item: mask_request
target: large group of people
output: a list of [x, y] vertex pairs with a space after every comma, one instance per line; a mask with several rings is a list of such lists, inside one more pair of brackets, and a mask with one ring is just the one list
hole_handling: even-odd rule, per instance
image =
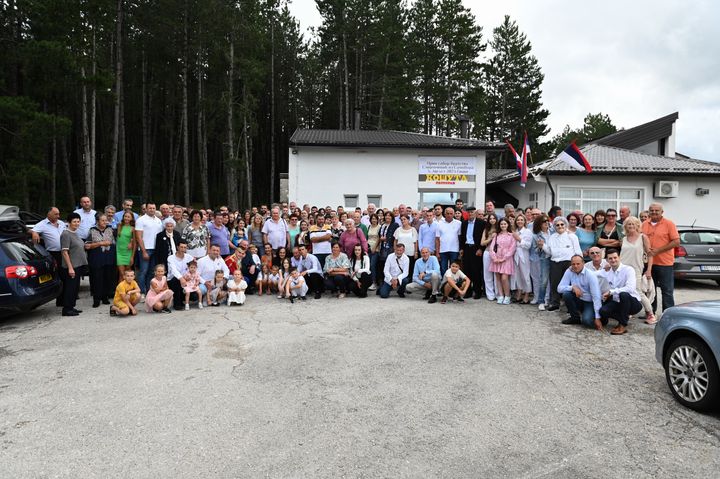
[[111, 205], [98, 212], [93, 209], [92, 199], [81, 197], [78, 208], [61, 221], [59, 210], [53, 206], [31, 232], [34, 242], [41, 242], [57, 262], [64, 288], [57, 302], [65, 316], [75, 316], [82, 312], [75, 308], [81, 276], [88, 275], [94, 308], [108, 304], [112, 315], [135, 315], [141, 302], [147, 312], [168, 313], [196, 306], [244, 305], [247, 295], [269, 295], [290, 300], [320, 299], [326, 293], [341, 299], [350, 294], [363, 298], [373, 292], [381, 298], [419, 293], [430, 303], [486, 298], [503, 305], [514, 303], [534, 305], [545, 311], [558, 310], [563, 302], [569, 314], [563, 324], [583, 324], [602, 330], [611, 318], [618, 322], [610, 333], [625, 334], [630, 316], [643, 315], [647, 324], [656, 323], [656, 287], [660, 287], [663, 309], [673, 306], [673, 260], [679, 237], [675, 224], [664, 217], [662, 205], [655, 203], [635, 217], [628, 206], [590, 212], [573, 211], [565, 213], [556, 205], [546, 214], [536, 208], [517, 209], [510, 204], [499, 210], [490, 200], [480, 209], [465, 206], [461, 199], [455, 205], [416, 209], [405, 205], [384, 209], [370, 203], [364, 210], [281, 203], [233, 212], [223, 205], [216, 209], [192, 209], [177, 205], [145, 203], [135, 213], [132, 199], [123, 200], [120, 210]]

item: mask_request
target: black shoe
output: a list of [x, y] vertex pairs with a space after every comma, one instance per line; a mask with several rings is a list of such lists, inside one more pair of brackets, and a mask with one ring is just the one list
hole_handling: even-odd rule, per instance
[[412, 291], [407, 291], [403, 294], [408, 294], [408, 295], [412, 294]]
[[462, 297], [457, 297], [456, 300], [458, 302], [464, 302], [464, 298]]
[[481, 294], [479, 293], [477, 293], [473, 295], [472, 298], [476, 300], [481, 299]]
[[314, 299], [321, 299], [322, 295], [320, 292], [316, 292], [314, 296]]
[[470, 299], [472, 297], [472, 293], [471, 292], [467, 292], [464, 296], [463, 299]]
[[68, 310], [70, 311], [64, 311], [62, 312], [62, 316], [78, 316], [79, 314], [79, 313], [73, 310]]
[[110, 316], [117, 316], [117, 312], [111, 307], [109, 312]]
[[306, 296], [304, 295], [299, 298], [303, 301], [307, 300], [306, 299]]
[[104, 298], [103, 300], [102, 298], [102, 304], [104, 305], [108, 305], [110, 304], [110, 300], [108, 298]]
[[561, 321], [562, 324], [566, 325], [570, 325], [581, 324], [581, 323], [580, 319], [576, 319], [571, 317], [569, 317], [564, 320]]
[[73, 311], [79, 314], [82, 313], [82, 310], [77, 310], [79, 309], [72, 308], [72, 312]]
[[405, 293], [402, 293], [398, 292], [398, 297], [403, 298], [405, 298]]
[[167, 308], [163, 308], [160, 312], [166, 314], [172, 313], [172, 311], [171, 310]]
[[555, 311], [559, 309], [559, 305], [552, 304], [546, 307], [546, 311]]
[[429, 304], [432, 304], [437, 302], [437, 295], [431, 295], [428, 301]]
[[294, 297], [292, 295], [289, 297], [291, 304], [294, 304]]
[[429, 300], [432, 293], [432, 292], [428, 290], [425, 294], [424, 297], [425, 300]]
[[92, 308], [97, 308], [99, 307], [101, 302], [99, 301], [101, 300], [94, 300], [92, 306]]

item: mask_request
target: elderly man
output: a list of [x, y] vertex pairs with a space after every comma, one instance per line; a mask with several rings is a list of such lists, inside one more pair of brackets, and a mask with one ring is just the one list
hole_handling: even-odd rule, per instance
[[361, 219], [362, 225], [363, 223], [366, 227], [370, 225], [370, 217], [374, 214], [375, 214], [377, 208], [375, 204], [373, 203], [369, 203], [366, 210], [367, 214], [363, 215]]
[[325, 290], [324, 281], [323, 270], [317, 258], [312, 254], [308, 253], [306, 245], [301, 245], [298, 247], [301, 258], [297, 268], [300, 273], [300, 275], [304, 277], [308, 285], [310, 292], [314, 292], [315, 299], [320, 299]]
[[612, 335], [621, 335], [627, 332], [629, 316], [639, 313], [642, 309], [640, 295], [636, 286], [636, 275], [634, 269], [630, 266], [621, 264], [618, 250], [609, 248], [606, 253], [606, 258], [611, 268], [604, 273], [611, 289], [603, 294], [604, 303], [600, 310], [600, 322], [596, 321], [596, 328], [600, 323], [603, 327], [610, 319], [618, 320], [618, 325], [610, 331]]
[[407, 209], [406, 205], [402, 204], [399, 204], [397, 208], [397, 214], [395, 217], [395, 223], [399, 226], [401, 226], [401, 217], [406, 215], [407, 213]]
[[590, 257], [590, 261], [586, 262], [585, 267], [595, 274], [598, 280], [602, 294], [610, 289], [610, 288], [604, 273], [611, 268], [610, 267], [606, 260], [602, 258], [602, 251], [598, 246], [594, 246], [589, 249], [588, 253]]
[[401, 243], [396, 243], [394, 253], [387, 258], [384, 269], [384, 280], [382, 286], [378, 289], [377, 293], [384, 299], [388, 298], [391, 291], [396, 290], [399, 297], [405, 298], [405, 289], [408, 283], [409, 269], [409, 258], [404, 254], [405, 246]]
[[116, 212], [116, 207], [113, 205], [106, 205], [103, 211], [107, 218], [109, 223], [108, 224], [112, 229], [116, 229], [116, 224], [114, 224], [114, 216]]
[[356, 211], [352, 214], [352, 218], [354, 222], [355, 227], [361, 230], [366, 238], [367, 238], [368, 234], [368, 229], [366, 225], [361, 221], [361, 213], [360, 211]]
[[279, 208], [275, 207], [271, 210], [271, 217], [265, 221], [262, 230], [264, 244], [270, 243], [273, 249], [277, 254], [277, 250], [282, 247], [290, 247], [290, 237], [288, 224], [284, 219], [280, 218], [280, 212]]
[[[31, 231], [32, 240], [36, 245], [42, 240], [46, 251], [52, 256], [58, 266], [62, 264], [61, 246], [60, 239], [62, 232], [66, 229], [67, 225], [60, 219], [60, 213], [58, 208], [51, 206], [48, 211], [46, 218], [36, 224]], [[56, 306], [62, 306], [63, 292], [56, 299]]]
[[80, 208], [76, 209], [74, 212], [80, 215], [81, 221], [80, 225], [76, 231], [77, 235], [84, 241], [88, 237], [90, 228], [96, 225], [96, 216], [97, 212], [92, 208], [92, 202], [89, 196], [84, 196], [80, 198]]
[[425, 222], [420, 227], [418, 231], [418, 248], [427, 248], [433, 256], [436, 254], [436, 241], [438, 224], [435, 220], [435, 216], [433, 211], [427, 211], [425, 214]]
[[468, 277], [471, 282], [471, 287], [467, 290], [466, 298], [471, 296], [475, 299], [480, 299], [484, 287], [483, 274], [483, 251], [481, 247], [482, 234], [485, 227], [485, 221], [477, 219], [476, 210], [473, 206], [467, 209], [468, 219], [462, 222], [460, 235], [459, 239], [460, 243], [460, 254], [463, 261], [463, 266], [464, 272]]
[[159, 208], [160, 214], [159, 216], [164, 225], [167, 220], [171, 221], [175, 222], [175, 221], [172, 215], [172, 210], [168, 204], [161, 204]]
[[459, 237], [461, 229], [461, 222], [454, 218], [454, 211], [452, 207], [447, 207], [444, 212], [444, 219], [438, 222], [438, 229], [436, 235], [436, 244], [435, 251], [441, 267], [441, 273], [443, 276], [445, 272], [449, 267], [450, 263], [458, 258], [460, 248]]
[[[642, 232], [650, 239], [650, 249], [647, 253], [653, 260], [651, 273], [655, 285], [660, 287], [662, 296], [662, 306], [664, 310], [674, 305], [674, 249], [680, 245], [679, 235], [675, 224], [663, 216], [663, 206], [659, 203], [654, 203], [649, 206], [649, 219], [642, 224]], [[656, 310], [656, 300], [653, 305], [653, 310]]]
[[620, 224], [623, 224], [624, 220], [628, 218], [631, 214], [631, 211], [628, 205], [622, 205], [620, 208], [619, 213], [619, 219], [616, 221]]
[[183, 277], [188, 271], [187, 264], [195, 259], [191, 255], [187, 254], [187, 244], [181, 240], [177, 244], [177, 248], [174, 254], [167, 258], [167, 271], [168, 287], [174, 292], [173, 297], [174, 309], [179, 310], [183, 309], [183, 304], [184, 294], [183, 287], [185, 282]]
[[200, 289], [203, 296], [206, 296], [208, 292], [212, 290], [216, 272], [221, 270], [226, 280], [229, 279], [230, 274], [227, 265], [220, 255], [220, 246], [212, 244], [210, 247], [206, 256], [198, 260], [198, 274], [202, 277], [202, 282], [200, 285]]
[[586, 326], [594, 326], [598, 329], [602, 329], [600, 322], [600, 310], [602, 306], [602, 295], [597, 278], [593, 272], [586, 268], [581, 255], [574, 255], [571, 260], [570, 266], [565, 272], [556, 291], [561, 294], [569, 312], [569, 317], [561, 322], [564, 324], [582, 324]]
[[182, 234], [185, 229], [189, 224], [189, 221], [183, 217], [183, 207], [175, 204], [172, 208], [172, 217], [175, 222], [175, 230]]
[[432, 255], [429, 248], [425, 247], [420, 250], [421, 257], [415, 263], [412, 278], [412, 283], [408, 284], [407, 289], [410, 290], [418, 289], [425, 290], [425, 300], [432, 304], [437, 302], [437, 298], [441, 278], [440, 271], [440, 267], [436, 257]]

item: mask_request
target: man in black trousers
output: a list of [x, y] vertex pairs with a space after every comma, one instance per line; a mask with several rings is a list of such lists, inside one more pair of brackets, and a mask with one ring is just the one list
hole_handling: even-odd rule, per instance
[[477, 210], [473, 207], [467, 207], [468, 220], [462, 222], [459, 241], [461, 258], [463, 265], [463, 271], [470, 279], [472, 283], [465, 296], [467, 299], [471, 296], [475, 299], [479, 299], [484, 289], [483, 274], [483, 251], [480, 245], [483, 231], [486, 225], [484, 220], [477, 219]]

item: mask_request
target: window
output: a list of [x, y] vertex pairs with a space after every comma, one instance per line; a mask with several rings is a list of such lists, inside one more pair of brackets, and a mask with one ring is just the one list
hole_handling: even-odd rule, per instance
[[621, 206], [626, 205], [629, 207], [633, 216], [637, 216], [641, 210], [642, 193], [642, 189], [591, 188], [559, 187], [559, 205], [566, 214], [572, 211], [579, 210], [591, 214], [600, 209], [605, 210], [609, 208], [613, 208], [619, 211]]
[[345, 208], [355, 208], [359, 205], [358, 204], [359, 195], [355, 194], [345, 194], [344, 197], [344, 204]]
[[372, 203], [378, 208], [382, 207], [382, 195], [367, 195], [367, 202], [368, 204]]
[[528, 194], [529, 202], [528, 206], [535, 208], [538, 208], [538, 199], [539, 195], [537, 192], [533, 192]]

